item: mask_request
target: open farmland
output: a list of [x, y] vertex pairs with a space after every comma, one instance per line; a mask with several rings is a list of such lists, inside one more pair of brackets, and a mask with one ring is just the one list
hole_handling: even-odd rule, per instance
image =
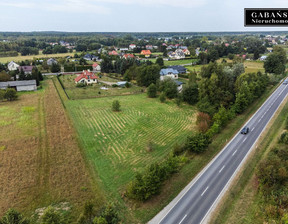
[[[146, 94], [121, 97], [114, 97], [83, 100], [66, 101], [66, 106], [72, 117], [80, 138], [86, 151], [86, 155], [97, 172], [108, 195], [119, 198], [124, 191], [126, 186], [133, 178], [136, 171], [141, 171], [148, 165], [154, 162], [162, 161], [171, 151], [173, 146], [177, 143], [182, 143], [193, 130], [195, 123], [195, 115], [193, 107], [184, 106], [181, 108], [177, 107], [174, 103], [170, 102], [164, 104], [160, 103], [158, 99], [147, 98]], [[113, 100], [119, 100], [121, 105], [121, 112], [112, 112], [111, 107]], [[148, 145], [152, 145], [152, 150], [148, 150]]]
[[[78, 76], [76, 75], [63, 75], [59, 78], [63, 84], [65, 88], [65, 90], [68, 95], [70, 99], [83, 99], [100, 97], [107, 96], [120, 95], [124, 95], [135, 94], [143, 92], [143, 88], [133, 85], [129, 88], [113, 87], [100, 82], [102, 82], [102, 81], [114, 83], [116, 83], [120, 80], [113, 79], [106, 76], [101, 76], [103, 77], [98, 79], [100, 83], [96, 84], [94, 84], [91, 86], [81, 87], [83, 88], [76, 87], [76, 85], [74, 79]], [[107, 90], [99, 89], [102, 87], [107, 87], [108, 89]]]
[[42, 50], [41, 52], [40, 50], [39, 55], [29, 55], [23, 56], [19, 54], [19, 55], [15, 57], [16, 56], [10, 57], [0, 57], [0, 63], [9, 63], [11, 61], [19, 62], [27, 60], [33, 60], [34, 58], [37, 59], [42, 58], [40, 59], [47, 58], [45, 59], [54, 58], [64, 57], [71, 56], [71, 57], [75, 54], [73, 53], [67, 53], [49, 54], [42, 54]]
[[51, 80], [46, 80], [43, 84], [45, 88], [43, 90], [31, 93], [21, 93], [19, 100], [12, 102], [0, 102], [0, 181], [0, 216], [10, 208], [15, 208], [20, 211], [30, 214], [37, 208], [42, 207], [61, 202], [68, 202], [72, 205], [73, 211], [73, 216], [77, 217], [85, 201], [90, 200], [97, 200], [101, 204], [103, 200], [87, 169], [76, 139], [75, 133], [66, 114]]

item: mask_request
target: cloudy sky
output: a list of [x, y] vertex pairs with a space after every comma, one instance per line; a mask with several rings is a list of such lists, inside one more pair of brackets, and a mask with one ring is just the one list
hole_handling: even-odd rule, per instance
[[287, 0], [199, 0], [0, 0], [0, 31], [42, 31], [97, 32], [181, 32], [214, 31], [242, 31], [265, 30], [288, 30], [288, 27], [284, 28], [244, 28], [244, 8], [287, 8]]

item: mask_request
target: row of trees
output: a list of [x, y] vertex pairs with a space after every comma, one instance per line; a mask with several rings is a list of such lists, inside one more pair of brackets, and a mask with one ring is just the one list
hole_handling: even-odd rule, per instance
[[154, 195], [159, 194], [164, 181], [169, 178], [172, 174], [178, 172], [179, 169], [184, 162], [185, 161], [184, 157], [180, 157], [172, 155], [170, 155], [164, 162], [151, 164], [144, 172], [136, 174], [135, 179], [131, 182], [129, 184], [126, 191], [126, 197], [140, 201], [146, 201]]

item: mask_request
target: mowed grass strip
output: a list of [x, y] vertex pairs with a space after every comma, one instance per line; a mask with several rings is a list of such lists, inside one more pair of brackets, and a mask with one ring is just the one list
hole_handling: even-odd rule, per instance
[[[87, 158], [91, 161], [101, 180], [104, 188], [108, 194], [112, 194], [114, 198], [120, 197], [126, 186], [133, 178], [137, 170], [141, 171], [148, 165], [154, 162], [160, 162], [169, 154], [176, 143], [183, 143], [188, 135], [195, 129], [195, 111], [193, 107], [183, 106], [179, 108], [172, 102], [161, 104], [158, 99], [153, 99], [147, 98], [146, 94], [121, 97], [114, 97], [84, 100], [67, 101], [66, 106], [74, 121], [75, 126], [85, 149]], [[112, 112], [111, 106], [113, 100], [119, 100], [121, 105], [121, 112]], [[152, 151], [147, 150], [149, 142], [154, 146]]]

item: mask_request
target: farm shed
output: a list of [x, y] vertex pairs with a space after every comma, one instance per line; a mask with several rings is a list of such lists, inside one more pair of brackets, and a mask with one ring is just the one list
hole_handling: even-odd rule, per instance
[[14, 88], [17, 92], [24, 91], [36, 91], [37, 89], [36, 80], [26, 80], [22, 81], [16, 81], [0, 82], [0, 89]]

